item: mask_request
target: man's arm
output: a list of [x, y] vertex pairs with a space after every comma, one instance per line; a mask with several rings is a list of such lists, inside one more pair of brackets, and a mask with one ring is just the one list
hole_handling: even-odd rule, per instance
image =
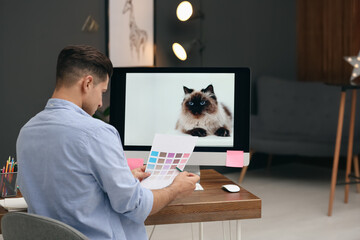
[[180, 197], [184, 197], [189, 195], [195, 190], [196, 184], [200, 178], [199, 176], [191, 173], [186, 172], [182, 172], [176, 177], [171, 185], [165, 188], [157, 190], [152, 190], [154, 198], [153, 202], [153, 206], [150, 215], [151, 215], [159, 211], [164, 207], [174, 200], [175, 198]]

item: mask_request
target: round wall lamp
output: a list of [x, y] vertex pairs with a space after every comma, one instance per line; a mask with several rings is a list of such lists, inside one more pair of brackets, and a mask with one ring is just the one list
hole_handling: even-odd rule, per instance
[[182, 1], [178, 6], [176, 10], [176, 14], [177, 18], [181, 21], [187, 21], [193, 14], [193, 9], [192, 4], [188, 1]]
[[202, 44], [201, 44], [200, 40], [196, 39], [188, 42], [180, 43], [176, 42], [172, 44], [172, 48], [173, 52], [178, 59], [182, 61], [185, 61], [189, 55], [196, 45], [199, 45], [199, 52], [201, 52], [203, 48]]
[[185, 61], [187, 58], [187, 52], [183, 46], [181, 44], [177, 43], [173, 43], [172, 48], [173, 52], [177, 58], [181, 60], [181, 61]]
[[[202, 21], [197, 21], [192, 24], [186, 24], [188, 27], [193, 26], [197, 26], [201, 29], [195, 33], [199, 35], [189, 41], [183, 42], [173, 42], [172, 46], [172, 50], [174, 54], [179, 60], [183, 61], [187, 60], [190, 53], [193, 49], [195, 45], [198, 45], [197, 50], [199, 50], [200, 57], [202, 65], [202, 54], [203, 46], [200, 40], [202, 37]], [[184, 22], [195, 19], [202, 19], [203, 15], [200, 10], [201, 8], [201, 0], [194, 0], [184, 1], [180, 0], [182, 1], [177, 5], [176, 12], [176, 17], [182, 22]]]

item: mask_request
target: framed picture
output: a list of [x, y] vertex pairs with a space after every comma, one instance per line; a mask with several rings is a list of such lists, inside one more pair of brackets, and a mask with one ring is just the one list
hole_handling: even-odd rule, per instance
[[154, 66], [154, 4], [153, 0], [108, 0], [108, 42], [108, 48], [109, 57], [115, 67], [127, 67], [150, 66]]

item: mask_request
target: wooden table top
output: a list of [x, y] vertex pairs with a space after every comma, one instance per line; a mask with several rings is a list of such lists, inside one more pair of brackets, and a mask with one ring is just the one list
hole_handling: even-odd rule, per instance
[[156, 214], [149, 216], [145, 222], [146, 225], [153, 225], [179, 223], [203, 222], [212, 221], [237, 220], [242, 219], [261, 218], [261, 199], [251, 193], [242, 187], [239, 193], [231, 193], [224, 191], [221, 187], [226, 184], [235, 184], [231, 180], [214, 170], [210, 169], [211, 170], [201, 170], [200, 175], [200, 183], [204, 190], [195, 191], [188, 197], [175, 200]]
[[[242, 187], [239, 193], [231, 193], [224, 191], [221, 187], [226, 184], [235, 184], [232, 181], [216, 171], [211, 169], [212, 170], [201, 170], [200, 177], [200, 184], [205, 190], [195, 191], [188, 197], [175, 200], [156, 214], [149, 216], [145, 222], [146, 225], [153, 225], [179, 223], [203, 222], [210, 221], [218, 221], [244, 219], [261, 218], [261, 199], [251, 193]], [[0, 207], [0, 220], [8, 211], [1, 206]], [[17, 197], [21, 197], [20, 190]]]

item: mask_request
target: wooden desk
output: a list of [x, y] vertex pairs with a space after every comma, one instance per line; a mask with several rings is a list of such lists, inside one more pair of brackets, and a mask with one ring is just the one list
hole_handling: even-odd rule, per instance
[[179, 223], [205, 222], [210, 221], [216, 221], [233, 220], [257, 218], [261, 218], [261, 199], [251, 193], [242, 187], [239, 193], [229, 193], [221, 189], [222, 185], [229, 184], [234, 184], [232, 181], [214, 170], [201, 170], [200, 177], [200, 183], [204, 189], [203, 191], [196, 191], [186, 198], [178, 199], [174, 201], [157, 213], [151, 216], [149, 216], [145, 222], [146, 225], [153, 225]]
[[[261, 199], [249, 192], [243, 188], [237, 193], [228, 193], [221, 189], [221, 186], [227, 184], [233, 184], [233, 182], [221, 174], [213, 170], [201, 170], [201, 178], [200, 183], [204, 189], [203, 191], [196, 191], [186, 198], [178, 199], [174, 201], [157, 213], [151, 216], [149, 216], [145, 222], [146, 225], [153, 225], [179, 223], [205, 222], [210, 221], [218, 221], [233, 220], [257, 218], [261, 218]], [[8, 211], [0, 206], [0, 220]], [[18, 191], [18, 197], [22, 197], [20, 191]]]

